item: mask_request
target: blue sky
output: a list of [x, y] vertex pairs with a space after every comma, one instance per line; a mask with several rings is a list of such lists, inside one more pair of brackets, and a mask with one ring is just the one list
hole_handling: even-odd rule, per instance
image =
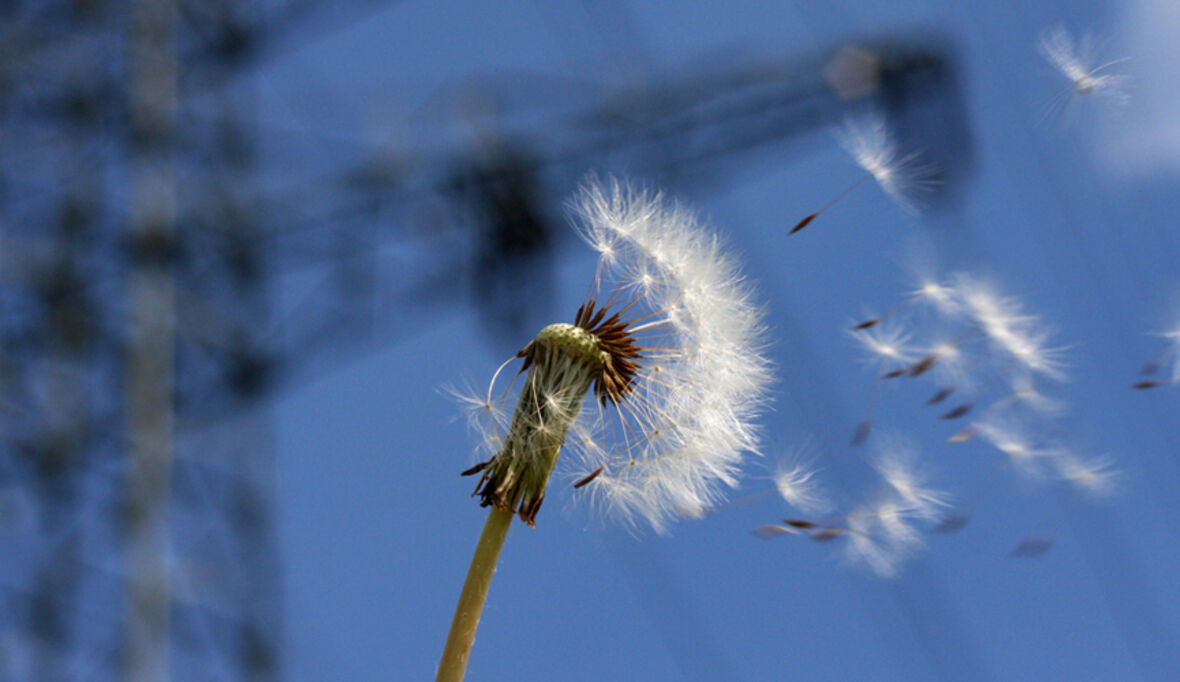
[[[582, 171], [603, 170], [658, 185], [697, 208], [727, 237], [766, 306], [779, 378], [765, 427], [765, 457], [750, 460], [736, 503], [700, 520], [682, 520], [665, 536], [630, 533], [581, 502], [577, 491], [554, 484], [535, 529], [512, 527], [471, 658], [469, 679], [683, 679], [920, 680], [1162, 679], [1180, 677], [1177, 501], [1180, 388], [1131, 391], [1140, 367], [1164, 346], [1157, 333], [1180, 319], [1180, 244], [1173, 221], [1180, 207], [1174, 35], [1180, 15], [1161, 0], [1122, 3], [719, 3], [403, 2], [334, 30], [273, 60], [257, 80], [274, 157], [325, 165], [380, 144], [411, 150], [462, 149], [474, 141], [472, 112], [499, 105], [512, 126], [517, 99], [496, 90], [513, 81], [544, 107], [594, 107], [612, 86], [657, 84], [665, 75], [777, 59], [791, 64], [878, 36], [936, 35], [956, 50], [973, 162], [956, 204], [912, 217], [874, 186], [862, 186], [796, 236], [786, 230], [857, 179], [860, 172], [827, 131], [729, 164], [711, 191], [659, 177], [635, 176], [628, 164], [577, 170], [547, 186], [558, 206]], [[285, 673], [290, 680], [431, 678], [485, 512], [469, 497], [473, 482], [457, 475], [473, 462], [474, 438], [444, 386], [483, 383], [530, 338], [509, 341], [489, 332], [472, 305], [377, 309], [377, 316], [413, 315], [401, 332], [289, 393], [276, 404], [278, 504], [285, 604]], [[983, 273], [1053, 330], [1070, 378], [1051, 387], [1068, 409], [1054, 425], [1077, 449], [1114, 459], [1120, 474], [1114, 497], [1090, 504], [1049, 483], [1028, 484], [982, 443], [946, 444], [953, 429], [921, 405], [926, 389], [883, 387], [875, 422], [913, 445], [933, 480], [972, 516], [957, 534], [928, 534], [925, 549], [889, 580], [841, 559], [839, 546], [792, 537], [760, 540], [750, 530], [795, 513], [774, 495], [744, 500], [767, 487], [775, 459], [808, 443], [827, 490], [847, 507], [873, 486], [866, 449], [848, 446], [874, 376], [847, 330], [851, 322], [891, 307], [913, 284], [908, 266], [915, 251], [935, 255], [943, 270]], [[1045, 106], [1067, 86], [1035, 50], [1039, 34], [1056, 23], [1104, 37], [1103, 51], [1133, 78], [1130, 103], [1121, 114], [1084, 110], [1071, 125], [1041, 121]], [[594, 267], [593, 252], [568, 237], [557, 248], [553, 291], [519, 293], [549, 299], [535, 326], [571, 319]], [[425, 256], [413, 250], [425, 242], [390, 238], [377, 251], [389, 283]], [[1029, 535], [1054, 537], [1052, 549], [1036, 560], [1012, 559], [1007, 553]], [[317, 279], [304, 272], [288, 281], [278, 299], [297, 302]], [[567, 132], [532, 129], [546, 139]]]

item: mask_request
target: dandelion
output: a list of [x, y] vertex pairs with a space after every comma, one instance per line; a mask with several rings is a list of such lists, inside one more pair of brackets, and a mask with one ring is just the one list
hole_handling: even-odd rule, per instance
[[883, 117], [875, 113], [868, 113], [859, 118], [849, 117], [835, 134], [839, 143], [866, 173], [819, 210], [808, 215], [793, 227], [791, 234], [799, 231], [869, 178], [874, 179], [887, 195], [907, 212], [913, 214], [918, 213], [918, 206], [913, 196], [915, 190], [929, 190], [933, 184], [931, 177], [936, 169], [932, 166], [918, 163], [919, 155], [917, 151], [903, 155], [887, 128]]
[[586, 298], [570, 322], [548, 325], [518, 353], [523, 379], [515, 409], [507, 423], [493, 418], [483, 438], [499, 444], [495, 455], [463, 473], [481, 475], [475, 493], [483, 506], [492, 507], [465, 585], [439, 673], [439, 679], [461, 679], [495, 563], [513, 513], [533, 526], [561, 451], [567, 446], [579, 468], [577, 485], [609, 513], [626, 522], [644, 521], [659, 532], [676, 516], [698, 515], [721, 499], [720, 486], [733, 486], [743, 453], [758, 451], [758, 435], [752, 423], [762, 410], [771, 373], [763, 351], [762, 314], [718, 237], [703, 227], [691, 212], [657, 194], [610, 181], [603, 184], [590, 180], [572, 204], [582, 237], [600, 254], [599, 268]]
[[1099, 64], [1093, 37], [1085, 33], [1077, 43], [1063, 26], [1058, 25], [1042, 31], [1036, 47], [1048, 62], [1070, 82], [1070, 91], [1053, 103], [1046, 113], [1047, 116], [1062, 108], [1074, 109], [1082, 98], [1102, 98], [1117, 106], [1124, 106], [1129, 99], [1126, 91], [1127, 77], [1105, 71], [1126, 59], [1118, 59]]

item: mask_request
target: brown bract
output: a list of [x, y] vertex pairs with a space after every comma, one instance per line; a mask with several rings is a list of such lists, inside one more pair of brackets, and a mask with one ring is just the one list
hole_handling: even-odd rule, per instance
[[621, 321], [623, 311], [617, 311], [607, 319], [607, 307], [596, 308], [596, 302], [592, 300], [579, 307], [574, 324], [596, 337], [600, 348], [604, 352], [602, 373], [594, 382], [595, 397], [604, 405], [609, 401], [616, 405], [633, 389], [639, 368], [638, 361], [644, 357], [635, 339], [627, 329], [634, 321]]

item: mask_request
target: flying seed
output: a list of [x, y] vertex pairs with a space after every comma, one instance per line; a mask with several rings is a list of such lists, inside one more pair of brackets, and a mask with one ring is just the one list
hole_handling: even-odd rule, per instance
[[793, 227], [789, 234], [793, 234], [803, 229], [819, 215], [819, 212], [815, 212], [805, 217]]
[[783, 519], [783, 522], [792, 527], [802, 529], [810, 529], [817, 526], [814, 522], [803, 520]]
[[919, 376], [926, 372], [934, 366], [938, 359], [937, 354], [931, 354], [916, 362], [908, 371], [908, 375], [911, 377]]
[[941, 415], [940, 419], [951, 420], [956, 419], [965, 415], [971, 410], [972, 406], [970, 403], [964, 403]]

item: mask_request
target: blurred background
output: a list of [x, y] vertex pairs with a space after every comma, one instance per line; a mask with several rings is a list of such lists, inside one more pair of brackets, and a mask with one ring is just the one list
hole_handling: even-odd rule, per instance
[[[630, 532], [599, 516], [558, 476], [535, 529], [512, 528], [472, 654], [468, 679], [915, 680], [1180, 679], [1179, 387], [1131, 390], [1180, 324], [1180, 124], [1180, 6], [1163, 0], [1003, 3], [933, 2], [529, 2], [261, 0], [7, 1], [0, 12], [0, 680], [252, 680], [431, 679], [485, 512], [470, 498], [476, 442], [445, 387], [480, 386], [547, 323], [572, 320], [595, 262], [570, 229], [564, 202], [590, 170], [644, 182], [700, 209], [739, 255], [766, 306], [778, 375], [763, 458], [752, 458], [733, 503], [677, 524], [667, 536]], [[913, 382], [879, 385], [848, 327], [894, 306], [926, 276], [980, 272], [1051, 328], [1069, 380], [1053, 382], [1052, 440], [1112, 461], [1118, 485], [1101, 500], [1087, 500], [1058, 481], [1022, 479], [985, 442], [947, 443], [963, 424], [939, 420]], [[775, 467], [803, 449], [841, 510], [872, 494], [871, 452], [880, 432], [906, 439], [954, 506], [892, 579], [844, 560], [840, 543], [753, 536], [752, 529], [797, 514], [769, 490]], [[916, 153], [935, 183], [915, 196], [916, 216], [866, 182], [795, 236], [786, 232], [862, 176], [832, 131], [868, 111], [881, 117], [903, 154]], [[1079, 92], [1037, 52], [1038, 37], [1056, 25], [1095, 36], [1096, 62], [1130, 78], [1124, 107]], [[850, 441], [867, 418], [875, 428], [861, 446]]]

